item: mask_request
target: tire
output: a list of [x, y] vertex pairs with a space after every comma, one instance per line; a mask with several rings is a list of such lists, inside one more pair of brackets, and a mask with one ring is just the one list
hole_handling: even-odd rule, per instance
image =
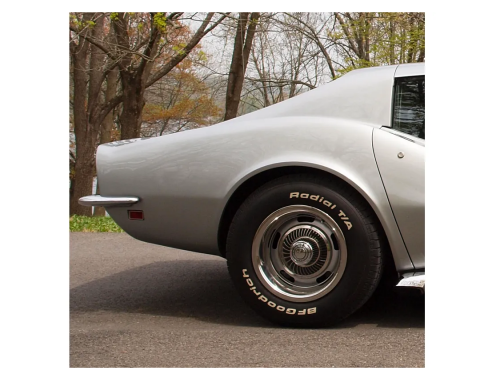
[[259, 314], [272, 322], [288, 326], [311, 327], [324, 327], [340, 322], [362, 306], [371, 296], [381, 278], [384, 235], [376, 216], [363, 198], [346, 184], [334, 177], [326, 176], [321, 178], [306, 174], [283, 176], [259, 188], [246, 199], [233, 218], [227, 237], [227, 260], [229, 272], [235, 286], [245, 301]]

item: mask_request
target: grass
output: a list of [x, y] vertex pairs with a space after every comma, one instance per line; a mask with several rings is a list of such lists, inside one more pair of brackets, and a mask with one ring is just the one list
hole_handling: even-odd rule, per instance
[[70, 231], [73, 232], [123, 232], [123, 230], [115, 223], [111, 217], [92, 217], [74, 215], [70, 217]]

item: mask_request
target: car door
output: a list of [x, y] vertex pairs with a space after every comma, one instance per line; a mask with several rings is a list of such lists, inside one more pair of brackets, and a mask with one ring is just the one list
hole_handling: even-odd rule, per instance
[[407, 249], [414, 265], [418, 270], [425, 267], [425, 157], [425, 75], [411, 75], [395, 77], [391, 125], [375, 130], [373, 136], [373, 144], [375, 156], [382, 180], [395, 218]]

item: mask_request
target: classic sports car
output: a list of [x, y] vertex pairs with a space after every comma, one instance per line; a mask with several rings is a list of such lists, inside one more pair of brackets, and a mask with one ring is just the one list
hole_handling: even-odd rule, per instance
[[284, 325], [305, 326], [324, 326], [343, 320], [365, 303], [378, 285], [386, 262], [393, 260], [399, 285], [424, 289], [424, 148], [425, 144], [424, 101], [425, 87], [424, 64], [407, 64], [355, 70], [336, 80], [299, 96], [261, 110], [209, 127], [155, 138], [127, 140], [100, 145], [97, 151], [97, 172], [102, 194], [82, 197], [79, 201], [84, 206], [105, 206], [109, 214], [128, 234], [142, 241], [225, 257], [232, 280], [245, 302], [267, 319]]

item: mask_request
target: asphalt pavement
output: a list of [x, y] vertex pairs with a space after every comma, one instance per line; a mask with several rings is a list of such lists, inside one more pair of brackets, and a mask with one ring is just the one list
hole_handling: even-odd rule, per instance
[[375, 296], [361, 309], [341, 324], [329, 329], [295, 329], [276, 326], [256, 315], [241, 299], [230, 282], [225, 259], [140, 242], [123, 233], [70, 233], [70, 367], [215, 367], [292, 367], [324, 368], [339, 367], [425, 367], [425, 297], [400, 296], [393, 293], [382, 293]]

